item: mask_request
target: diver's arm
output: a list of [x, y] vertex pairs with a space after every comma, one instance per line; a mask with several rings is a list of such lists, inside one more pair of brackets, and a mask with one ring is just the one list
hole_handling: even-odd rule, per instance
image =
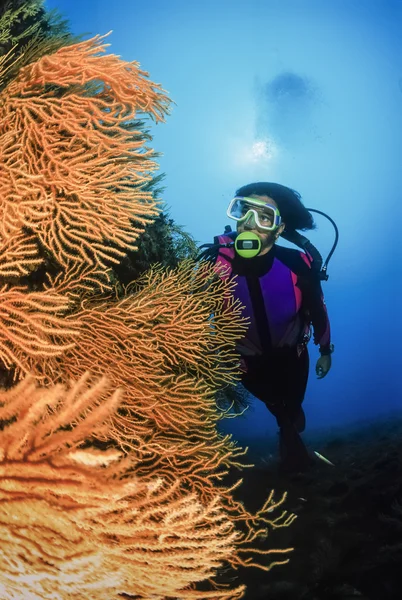
[[328, 314], [321, 286], [321, 283], [315, 274], [311, 273], [306, 292], [306, 307], [309, 313], [314, 333], [314, 343], [319, 346], [319, 348], [321, 355], [330, 355], [332, 351], [331, 346], [331, 332]]
[[296, 275], [297, 279], [296, 285], [300, 289], [302, 297], [302, 305], [301, 309], [305, 316], [307, 322], [312, 324], [314, 333], [314, 344], [319, 345], [321, 355], [330, 355], [332, 350], [330, 336], [330, 325], [318, 272], [313, 267], [313, 260], [311, 256], [305, 253], [279, 246], [276, 249], [276, 256], [282, 262]]

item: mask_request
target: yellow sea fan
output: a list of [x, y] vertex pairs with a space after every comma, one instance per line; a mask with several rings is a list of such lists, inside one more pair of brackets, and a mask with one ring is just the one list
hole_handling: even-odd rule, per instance
[[[208, 265], [198, 270], [190, 260], [174, 271], [164, 273], [152, 270], [143, 280], [144, 287], [121, 300], [109, 298], [101, 303], [84, 300], [82, 309], [77, 315], [84, 325], [73, 349], [65, 353], [62, 358], [39, 358], [36, 365], [31, 361], [33, 374], [44, 374], [47, 385], [53, 380], [65, 382], [78, 379], [83, 370], [91, 370], [95, 378], [106, 373], [114, 386], [123, 386], [125, 390], [122, 410], [113, 416], [111, 425], [104, 436], [99, 429], [96, 434], [103, 442], [112, 439], [125, 451], [133, 451], [140, 460], [130, 472], [143, 477], [151, 477], [157, 472], [171, 485], [177, 478], [207, 506], [217, 494], [217, 484], [230, 467], [244, 467], [245, 450], [217, 431], [216, 426], [220, 416], [214, 401], [214, 387], [236, 377], [231, 365], [235, 361], [234, 344], [245, 328], [240, 305], [230, 300], [231, 284], [217, 279]], [[286, 498], [285, 493], [277, 503], [272, 496], [255, 516], [234, 500], [231, 490], [222, 486], [218, 491], [232, 523], [245, 521], [248, 534], [238, 540], [236, 552], [232, 552], [231, 565], [242, 564], [238, 552], [246, 540], [243, 550], [253, 554], [254, 550], [249, 544], [267, 525], [272, 528], [290, 525], [295, 516], [284, 511], [278, 517], [270, 518], [273, 507], [282, 505]], [[280, 559], [262, 567], [268, 569], [289, 560]], [[217, 313], [213, 322], [207, 320], [212, 311]], [[271, 551], [284, 555], [292, 549]], [[183, 339], [183, 351], [179, 346]]]
[[[134, 243], [141, 231], [159, 213], [151, 192], [140, 189], [151, 179], [150, 172], [157, 168], [154, 151], [144, 149], [145, 138], [127, 130], [124, 126], [135, 118], [142, 111], [161, 121], [168, 112], [170, 101], [157, 84], [147, 80], [147, 73], [140, 70], [137, 63], [128, 63], [113, 55], [101, 56], [107, 45], [101, 43], [102, 37], [98, 36], [90, 40], [66, 47], [21, 69], [17, 77], [0, 95], [0, 161], [2, 165], [0, 176], [0, 236], [6, 243], [26, 229], [35, 234], [43, 247], [65, 267], [76, 262], [106, 268], [106, 262], [119, 262], [128, 249], [136, 249]], [[89, 93], [88, 85], [96, 86], [96, 92]]]
[[200, 592], [195, 589], [194, 584], [211, 578], [233, 553], [238, 535], [221, 506], [218, 495], [204, 506], [194, 494], [182, 493], [179, 480], [167, 486], [161, 478], [141, 479], [137, 477], [127, 478], [127, 469], [135, 464], [136, 458], [114, 449], [104, 452], [82, 448], [83, 441], [98, 432], [106, 433], [112, 415], [120, 402], [121, 390], [109, 394], [106, 379], [101, 379], [92, 387], [87, 387], [88, 374], [67, 389], [60, 385], [45, 389], [36, 388], [33, 378], [27, 378], [10, 391], [0, 393], [0, 420], [7, 424], [0, 436], [0, 587], [2, 599], [33, 598], [65, 600], [78, 597], [84, 600], [112, 600], [124, 592], [145, 600], [178, 597], [184, 600], [211, 598], [228, 600], [241, 597], [244, 587], [233, 590]]
[[44, 359], [62, 355], [67, 349], [71, 349], [74, 345], [74, 340], [78, 333], [78, 319], [73, 319], [69, 322], [61, 316], [69, 309], [69, 299], [62, 295], [50, 292], [29, 292], [21, 287], [14, 287], [10, 289], [5, 285], [0, 290], [0, 362], [8, 369], [16, 369], [15, 373], [16, 377], [28, 371], [28, 359], [36, 360], [40, 357]]
[[35, 236], [27, 234], [21, 231], [10, 239], [4, 240], [0, 240], [0, 247], [2, 250], [0, 256], [0, 277], [7, 279], [17, 278], [27, 275], [36, 269], [43, 263], [43, 259], [39, 255], [37, 244], [35, 242]]

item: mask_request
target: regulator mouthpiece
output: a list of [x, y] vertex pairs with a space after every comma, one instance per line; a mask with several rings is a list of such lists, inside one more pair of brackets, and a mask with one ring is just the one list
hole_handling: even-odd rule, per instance
[[242, 232], [236, 237], [235, 244], [235, 250], [241, 257], [246, 258], [252, 258], [258, 255], [261, 249], [261, 242], [259, 237], [255, 233], [249, 232]]

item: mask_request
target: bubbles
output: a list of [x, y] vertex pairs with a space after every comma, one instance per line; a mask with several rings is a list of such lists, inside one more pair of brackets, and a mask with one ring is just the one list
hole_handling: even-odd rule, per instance
[[235, 163], [242, 166], [253, 165], [264, 165], [271, 164], [276, 160], [279, 155], [279, 149], [277, 144], [272, 139], [266, 138], [261, 139], [256, 139], [245, 142], [238, 141], [235, 145]]
[[278, 149], [276, 145], [273, 141], [268, 139], [269, 140], [263, 140], [257, 141], [252, 144], [251, 151], [252, 156], [253, 160], [257, 161], [264, 160], [269, 161], [275, 158], [278, 153]]

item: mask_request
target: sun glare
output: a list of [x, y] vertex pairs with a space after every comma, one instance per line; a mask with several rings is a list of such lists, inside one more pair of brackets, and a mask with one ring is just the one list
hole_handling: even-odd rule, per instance
[[277, 147], [272, 141], [268, 140], [260, 140], [262, 141], [257, 141], [252, 144], [251, 151], [251, 157], [256, 161], [263, 161], [267, 160], [269, 161], [273, 159], [277, 154]]
[[274, 141], [266, 138], [257, 140], [249, 141], [245, 143], [237, 140], [233, 146], [232, 146], [235, 152], [235, 161], [237, 165], [243, 165], [241, 166], [249, 165], [264, 166], [268, 165], [272, 166], [272, 164], [278, 156], [279, 152], [278, 147]]

